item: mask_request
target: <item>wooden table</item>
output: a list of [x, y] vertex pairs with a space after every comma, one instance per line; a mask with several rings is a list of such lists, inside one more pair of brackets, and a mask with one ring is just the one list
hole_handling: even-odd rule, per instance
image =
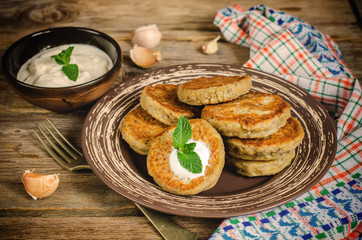
[[[31, 130], [35, 123], [47, 118], [52, 119], [71, 141], [80, 147], [80, 134], [84, 119], [90, 107], [85, 108], [69, 114], [59, 114], [33, 106], [14, 93], [5, 80], [1, 71], [0, 80], [0, 212], [0, 238], [15, 239], [163, 239], [133, 203], [109, 188], [91, 171], [75, 172], [68, 172], [55, 163], [34, 138]], [[156, 23], [164, 36], [158, 48], [162, 51], [163, 59], [155, 68], [187, 63], [198, 62], [224, 63], [241, 65], [248, 59], [249, 50], [224, 41], [220, 41], [218, 54], [208, 56], [201, 53], [200, 48], [202, 44], [218, 35], [220, 30], [212, 24], [216, 11], [237, 2], [247, 9], [255, 3], [244, 0], [237, 1], [227, 0], [222, 1], [192, 0], [172, 1], [168, 0], [158, 1], [146, 1], [142, 0], [126, 1], [105, 0], [85, 1], [66, 0], [62, 1], [40, 0], [1, 0], [0, 5], [0, 56], [16, 40], [35, 31], [51, 27], [68, 26], [77, 26], [93, 28], [104, 32], [115, 38], [124, 52], [124, 60], [121, 72], [115, 85], [145, 71], [135, 66], [128, 57], [131, 46], [130, 39], [132, 31], [139, 26]], [[319, 30], [332, 36], [341, 48], [345, 61], [358, 78], [362, 80], [362, 32], [347, 0], [319, 0], [315, 1], [293, 0], [271, 0], [258, 2], [273, 8], [287, 12], [303, 19], [315, 26]], [[21, 179], [23, 172], [28, 169], [34, 169], [42, 173], [60, 173], [61, 184], [55, 194], [46, 199], [33, 201], [25, 191]], [[169, 216], [173, 220], [198, 235], [200, 239], [207, 239], [223, 220]]]

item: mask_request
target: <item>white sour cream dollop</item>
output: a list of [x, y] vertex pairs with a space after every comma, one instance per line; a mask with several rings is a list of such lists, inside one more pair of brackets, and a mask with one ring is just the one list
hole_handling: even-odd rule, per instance
[[[17, 75], [17, 79], [28, 84], [41, 87], [64, 87], [78, 85], [95, 79], [101, 76], [111, 69], [113, 65], [112, 61], [108, 55], [97, 47], [85, 44], [66, 44], [42, 51], [34, 56], [22, 65]], [[79, 69], [79, 75], [76, 81], [69, 80], [67, 76], [61, 71], [62, 65], [57, 64], [51, 56], [59, 54], [62, 50], [66, 50], [70, 46], [74, 47], [71, 57], [70, 64], [77, 64]]]
[[194, 150], [199, 156], [201, 160], [202, 164], [202, 172], [197, 174], [189, 172], [188, 170], [181, 166], [181, 165], [177, 157], [177, 150], [175, 149], [174, 148], [170, 155], [169, 162], [171, 169], [174, 175], [178, 176], [180, 178], [194, 179], [205, 175], [205, 171], [211, 153], [208, 147], [203, 141], [199, 141], [189, 140], [188, 143], [195, 142], [196, 146]]

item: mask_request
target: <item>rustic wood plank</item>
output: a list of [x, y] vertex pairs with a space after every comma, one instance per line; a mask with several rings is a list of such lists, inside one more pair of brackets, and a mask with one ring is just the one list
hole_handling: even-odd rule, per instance
[[[69, 238], [74, 239], [158, 239], [163, 239], [148, 221], [143, 217], [83, 217], [78, 217], [68, 218], [60, 217], [48, 218], [40, 217], [26, 218], [20, 217], [18, 218], [7, 218], [5, 222], [4, 219], [0, 218], [0, 226], [2, 226], [2, 230], [0, 233], [0, 238], [5, 239], [65, 239]], [[211, 235], [214, 230], [212, 227], [216, 228], [220, 223], [219, 221], [209, 220], [205, 220], [201, 222], [194, 219], [188, 219], [188, 229], [198, 235], [199, 239], [206, 239]], [[175, 221], [179, 224], [184, 226], [185, 222], [179, 221]]]

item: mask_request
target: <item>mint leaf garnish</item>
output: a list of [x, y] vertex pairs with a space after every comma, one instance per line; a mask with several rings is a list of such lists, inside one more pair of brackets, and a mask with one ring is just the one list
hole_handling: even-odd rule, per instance
[[200, 158], [198, 154], [194, 150], [196, 146], [196, 142], [187, 143], [191, 138], [192, 134], [192, 130], [189, 120], [182, 116], [178, 119], [178, 123], [173, 133], [173, 144], [177, 152], [177, 156], [180, 163], [182, 167], [183, 167], [187, 170], [192, 173], [202, 173], [202, 163]]
[[62, 50], [58, 55], [54, 55], [50, 57], [53, 58], [54, 58], [56, 62], [60, 65], [65, 65], [69, 64], [71, 55], [74, 48], [72, 45], [70, 48], [69, 46], [66, 50]]
[[50, 57], [53, 58], [54, 58], [57, 64], [62, 65], [63, 65], [62, 70], [62, 71], [70, 80], [75, 81], [77, 80], [79, 74], [79, 70], [77, 65], [75, 64], [69, 64], [70, 62], [72, 52], [74, 48], [75, 47], [71, 46], [66, 49], [61, 51], [58, 55], [54, 55]]
[[75, 82], [77, 79], [79, 74], [79, 70], [77, 65], [75, 64], [69, 64], [62, 67], [62, 72], [71, 80]]
[[178, 150], [177, 155], [178, 159], [182, 167], [183, 167], [189, 171], [190, 172], [197, 174], [202, 172], [202, 163], [200, 158], [198, 154], [195, 152], [194, 151], [186, 153], [179, 151]]
[[175, 148], [177, 149], [181, 149], [187, 142], [191, 137], [192, 133], [191, 126], [189, 122], [185, 117], [181, 116], [178, 120], [178, 123], [175, 130], [174, 129], [173, 138], [173, 143]]
[[185, 144], [181, 149], [181, 151], [187, 153], [187, 152], [191, 152], [194, 151], [195, 147], [196, 147], [196, 143], [195, 142], [191, 142], [193, 143]]

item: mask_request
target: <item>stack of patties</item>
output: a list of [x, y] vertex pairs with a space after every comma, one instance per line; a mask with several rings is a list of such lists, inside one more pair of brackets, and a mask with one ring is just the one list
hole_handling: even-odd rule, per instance
[[284, 126], [278, 129], [278, 131], [268, 137], [258, 138], [226, 138], [225, 142], [228, 147], [229, 159], [231, 164], [233, 165], [237, 172], [243, 175], [251, 177], [258, 176], [273, 175], [278, 173], [290, 164], [295, 155], [295, 149], [302, 141], [304, 137], [304, 131], [300, 123], [296, 118], [290, 117]]
[[[121, 124], [121, 130], [124, 140], [129, 144], [132, 149], [141, 154], [147, 154], [147, 168], [149, 173], [158, 185], [168, 192], [181, 195], [193, 195], [209, 189], [215, 185], [219, 178], [223, 169], [225, 162], [225, 152], [223, 140], [219, 132], [207, 121], [203, 119], [199, 119], [201, 110], [200, 106], [207, 104], [214, 104], [233, 100], [248, 92], [251, 87], [251, 80], [249, 76], [233, 76], [229, 77], [221, 76], [216, 76], [209, 78], [198, 78], [180, 85], [161, 84], [145, 87], [140, 96], [140, 102], [141, 106], [128, 113]], [[175, 166], [171, 165], [171, 154], [174, 150], [172, 137], [178, 120], [182, 116], [188, 118], [192, 129], [192, 141], [201, 141], [206, 145], [209, 150], [210, 154], [203, 167], [202, 173], [196, 174], [186, 174], [188, 177], [181, 176], [174, 172]]]
[[[215, 76], [209, 78], [201, 77], [179, 85], [161, 84], [145, 87], [142, 92], [140, 98], [141, 107], [135, 108], [126, 115], [121, 124], [121, 132], [124, 139], [134, 151], [147, 156], [147, 166], [148, 172], [159, 186], [171, 193], [182, 195], [192, 195], [209, 189], [215, 185], [221, 174], [225, 161], [225, 154], [224, 143], [225, 141], [229, 161], [238, 173], [248, 176], [259, 176], [276, 174], [289, 165], [295, 154], [295, 149], [304, 137], [304, 132], [298, 120], [290, 116], [291, 106], [277, 95], [255, 92], [250, 92], [252, 82], [250, 76]], [[192, 141], [201, 141], [206, 144], [210, 152], [206, 165], [203, 164], [203, 172], [196, 175], [179, 175], [174, 171], [175, 167], [171, 160], [171, 154], [174, 150], [172, 137], [178, 121], [181, 116], [188, 118], [192, 129]]]
[[291, 117], [290, 111], [291, 109], [290, 105], [277, 95], [258, 92], [250, 92], [237, 99], [223, 104], [205, 106], [202, 112], [202, 117], [211, 123], [225, 138], [229, 161], [238, 173], [249, 177], [260, 176], [273, 175], [281, 171], [290, 164], [295, 155], [295, 149], [301, 142], [304, 136], [303, 128], [297, 119]]

